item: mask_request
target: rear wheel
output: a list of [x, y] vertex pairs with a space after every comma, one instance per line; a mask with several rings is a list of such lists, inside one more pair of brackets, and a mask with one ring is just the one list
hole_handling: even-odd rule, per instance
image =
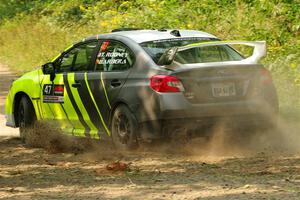
[[36, 121], [36, 117], [33, 106], [30, 100], [25, 96], [23, 96], [20, 101], [18, 109], [18, 118], [20, 137], [21, 139], [25, 144], [28, 134], [34, 130], [34, 126]]
[[138, 129], [138, 125], [137, 121], [135, 117], [127, 107], [123, 105], [117, 107], [113, 115], [112, 122], [112, 126], [111, 130], [112, 138], [114, 144], [117, 148], [125, 150], [129, 150], [136, 149], [138, 146], [137, 133]]

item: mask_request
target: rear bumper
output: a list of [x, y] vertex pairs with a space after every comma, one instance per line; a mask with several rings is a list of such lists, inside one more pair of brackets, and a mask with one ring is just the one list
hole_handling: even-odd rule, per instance
[[177, 132], [174, 130], [179, 130], [179, 132], [183, 132], [183, 130], [194, 130], [198, 131], [221, 123], [225, 124], [228, 128], [242, 128], [244, 129], [258, 127], [268, 127], [272, 120], [272, 115], [277, 115], [278, 108], [278, 104], [273, 104], [269, 102], [266, 102], [260, 99], [258, 100], [253, 99], [241, 101], [199, 104], [192, 104], [180, 93], [171, 93], [162, 95], [158, 94], [159, 110], [156, 115], [150, 115], [152, 116], [149, 120], [140, 121], [141, 139], [154, 139], [164, 137], [169, 135], [169, 132]]
[[237, 130], [247, 130], [264, 129], [272, 127], [274, 123], [273, 119], [269, 117], [257, 114], [244, 114], [242, 115], [220, 116], [195, 118], [175, 119], [167, 119], [151, 121], [145, 122], [140, 124], [140, 138], [144, 140], [149, 140], [166, 138], [182, 136], [185, 136], [190, 133], [194, 136], [201, 136], [211, 134], [209, 130], [213, 130], [214, 128], [221, 127], [224, 129]]
[[221, 102], [217, 102], [202, 104], [192, 104], [180, 93], [176, 93], [174, 94], [169, 94], [159, 95], [160, 109], [160, 116], [157, 117], [160, 119], [167, 119], [190, 118], [215, 117], [220, 117], [224, 116], [226, 117], [236, 115], [244, 115], [259, 114], [263, 115], [277, 110], [278, 106], [271, 102], [267, 102], [263, 99], [252, 99], [239, 101]]
[[162, 112], [161, 119], [170, 119], [191, 118], [214, 117], [228, 117], [236, 115], [244, 115], [259, 114], [259, 112], [262, 116], [264, 113], [268, 112], [266, 107], [264, 107], [262, 103], [257, 102], [253, 101], [248, 101], [246, 102], [245, 101], [241, 102], [219, 103], [207, 104], [196, 105], [190, 106], [186, 106], [186, 108], [180, 109], [166, 109]]

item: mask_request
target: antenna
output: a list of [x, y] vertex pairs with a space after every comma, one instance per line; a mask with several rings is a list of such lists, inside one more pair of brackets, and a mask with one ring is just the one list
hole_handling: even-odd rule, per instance
[[181, 37], [181, 35], [179, 31], [180, 30], [173, 30], [169, 33], [172, 35], [176, 37]]

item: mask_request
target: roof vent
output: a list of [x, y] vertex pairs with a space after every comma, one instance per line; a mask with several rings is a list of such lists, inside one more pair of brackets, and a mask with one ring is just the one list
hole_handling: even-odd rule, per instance
[[110, 32], [115, 32], [128, 31], [139, 30], [141, 29], [135, 28], [116, 28], [118, 29], [114, 29]]
[[180, 30], [173, 30], [169, 33], [172, 35], [176, 37], [181, 37], [181, 35], [179, 31]]

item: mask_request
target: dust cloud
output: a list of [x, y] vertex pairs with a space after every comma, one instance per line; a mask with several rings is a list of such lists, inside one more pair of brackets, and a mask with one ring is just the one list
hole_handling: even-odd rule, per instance
[[83, 139], [79, 141], [77, 138], [74, 138], [65, 134], [63, 134], [61, 130], [54, 127], [58, 127], [53, 124], [52, 124], [45, 122], [37, 122], [36, 124], [35, 122], [35, 127], [29, 131], [26, 132], [25, 143], [27, 145], [31, 147], [38, 148], [42, 148], [46, 149], [49, 153], [62, 153], [71, 152], [77, 154], [90, 149], [93, 147], [91, 143], [90, 139]]
[[293, 120], [289, 121], [272, 113], [269, 117], [272, 123], [269, 127], [262, 129], [251, 128], [238, 130], [228, 130], [225, 122], [221, 122], [216, 125], [211, 132], [211, 136], [209, 139], [197, 138], [190, 141], [184, 148], [185, 152], [192, 156], [209, 157], [216, 157], [233, 156], [242, 157], [255, 156], [259, 154], [263, 154], [275, 156], [283, 156], [298, 155], [300, 152], [300, 138], [299, 129], [300, 127], [298, 122]]
[[182, 140], [160, 141], [156, 143], [142, 144], [137, 151], [118, 151], [110, 141], [102, 141], [85, 138], [76, 138], [62, 133], [61, 130], [54, 128], [56, 126], [46, 123], [38, 123], [33, 131], [27, 134], [26, 144], [32, 147], [43, 148], [50, 153], [72, 153], [76, 155], [81, 159], [86, 161], [113, 160], [121, 160], [141, 154], [148, 153], [162, 156], [166, 154], [181, 155], [204, 159], [217, 159], [225, 157], [246, 157], [254, 156], [261, 153], [274, 156], [284, 156], [300, 154], [300, 142], [299, 125], [296, 121], [290, 120], [288, 121], [271, 113], [268, 117], [272, 119], [272, 126], [266, 128], [261, 130], [253, 128], [234, 130], [227, 128], [229, 121], [221, 121], [214, 126], [209, 132], [209, 137], [199, 137], [188, 140]]
[[35, 148], [44, 148], [47, 152], [51, 154], [64, 153], [71, 153], [77, 155], [79, 159], [86, 161], [111, 160], [121, 160], [127, 152], [121, 152], [115, 149], [113, 145], [110, 141], [103, 141], [87, 138], [76, 137], [63, 133], [61, 129], [54, 127], [58, 127], [53, 124], [46, 122], [37, 122], [33, 130], [28, 131], [26, 134], [25, 145]]
[[[208, 137], [197, 137], [187, 140], [185, 138], [174, 141], [162, 142], [158, 145], [155, 146], [151, 145], [147, 148], [143, 147], [142, 150], [145, 151], [158, 152], [162, 154], [171, 154], [188, 156], [204, 160], [211, 159], [215, 161], [227, 157], [250, 157], [257, 156], [261, 154], [268, 156], [291, 156], [300, 154], [300, 124], [298, 121], [298, 117], [288, 119], [272, 109], [266, 101], [262, 111], [262, 112], [267, 120], [266, 126], [241, 126], [236, 129], [231, 127], [234, 122], [226, 119], [218, 121], [213, 127], [209, 129]], [[199, 136], [203, 131], [199, 130]]]

